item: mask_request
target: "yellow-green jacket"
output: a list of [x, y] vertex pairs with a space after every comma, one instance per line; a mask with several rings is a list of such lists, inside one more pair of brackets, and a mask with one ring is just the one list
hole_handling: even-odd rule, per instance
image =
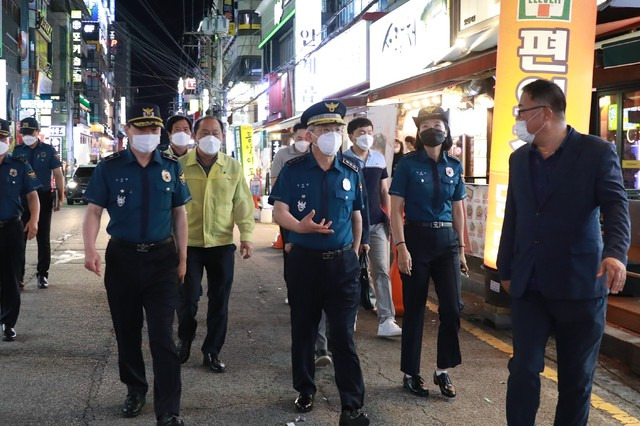
[[234, 223], [239, 227], [241, 241], [251, 241], [255, 224], [253, 216], [254, 204], [248, 185], [244, 177], [240, 163], [234, 159], [220, 152], [216, 161], [207, 176], [198, 162], [196, 157], [197, 149], [193, 149], [178, 160], [182, 166], [187, 184], [193, 198], [186, 206], [188, 225], [188, 246], [199, 247], [214, 247], [233, 243], [233, 235]]

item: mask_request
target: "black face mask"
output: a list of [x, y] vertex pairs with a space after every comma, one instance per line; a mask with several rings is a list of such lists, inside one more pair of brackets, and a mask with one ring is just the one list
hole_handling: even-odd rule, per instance
[[428, 146], [433, 147], [439, 146], [445, 142], [446, 136], [445, 132], [434, 128], [430, 128], [423, 131], [419, 133], [420, 139], [424, 145]]

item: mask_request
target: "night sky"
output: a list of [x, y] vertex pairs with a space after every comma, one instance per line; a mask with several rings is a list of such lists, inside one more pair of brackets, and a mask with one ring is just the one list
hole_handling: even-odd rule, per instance
[[[174, 100], [179, 75], [187, 72], [188, 61], [186, 55], [181, 52], [178, 45], [183, 46], [188, 38], [183, 39], [183, 31], [195, 31], [204, 14], [205, 3], [211, 8], [212, 0], [116, 0], [116, 22], [124, 22], [128, 24], [133, 40], [131, 47], [131, 80], [135, 102], [150, 102], [159, 104], [163, 117], [167, 117], [170, 104]], [[196, 59], [194, 49], [188, 49], [193, 61]], [[150, 8], [155, 14], [149, 13]]]

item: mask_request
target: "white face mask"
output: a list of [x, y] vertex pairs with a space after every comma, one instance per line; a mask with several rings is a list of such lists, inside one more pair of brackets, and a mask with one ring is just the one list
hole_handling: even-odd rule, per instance
[[536, 132], [532, 134], [528, 132], [527, 126], [527, 122], [535, 117], [541, 110], [539, 111], [527, 120], [517, 120], [515, 127], [516, 134], [519, 139], [527, 143], [531, 143], [534, 141], [535, 137], [542, 129], [546, 124], [542, 125]]
[[10, 145], [6, 142], [0, 141], [0, 156], [1, 156], [7, 153], [9, 149]]
[[318, 137], [317, 145], [320, 150], [324, 155], [328, 156], [332, 156], [336, 154], [339, 150], [342, 144], [342, 134], [335, 132], [329, 132], [322, 135]]
[[359, 136], [356, 140], [356, 145], [360, 148], [364, 150], [366, 150], [370, 149], [373, 144], [374, 139], [372, 135], [366, 134], [364, 134]]
[[160, 134], [143, 134], [141, 135], [133, 135], [133, 143], [132, 145], [135, 150], [141, 153], [150, 153], [154, 151], [158, 146], [160, 142]]
[[22, 137], [24, 145], [30, 146], [34, 144], [37, 140], [37, 137], [35, 136], [29, 135], [25, 135]]
[[179, 132], [171, 135], [171, 142], [178, 147], [182, 148], [187, 146], [189, 143], [191, 139], [190, 135], [184, 132]]
[[300, 152], [305, 152], [308, 150], [310, 143], [311, 142], [305, 141], [295, 141], [294, 144], [296, 150]]
[[205, 136], [198, 141], [198, 145], [201, 151], [206, 155], [212, 156], [217, 154], [219, 152], [221, 145], [221, 140], [214, 136]]

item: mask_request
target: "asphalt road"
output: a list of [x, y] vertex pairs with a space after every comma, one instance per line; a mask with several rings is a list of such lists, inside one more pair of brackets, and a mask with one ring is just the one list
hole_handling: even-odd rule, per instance
[[[29, 242], [27, 250], [27, 283], [22, 295], [22, 308], [16, 329], [19, 338], [13, 343], [0, 342], [0, 425], [131, 425], [154, 424], [151, 389], [142, 415], [134, 419], [122, 419], [118, 413], [127, 389], [118, 380], [117, 350], [102, 280], [84, 269], [81, 225], [85, 206], [66, 206], [54, 216], [51, 236], [53, 256], [49, 289], [38, 290], [35, 281], [36, 243]], [[336, 425], [341, 409], [331, 367], [317, 370], [318, 393], [314, 410], [301, 416], [294, 411], [293, 402], [296, 394], [291, 385], [289, 309], [284, 302], [286, 292], [281, 277], [281, 254], [269, 247], [276, 231], [275, 225], [259, 225], [255, 234], [256, 253], [249, 261], [236, 257], [236, 277], [230, 303], [229, 332], [220, 358], [227, 364], [227, 373], [211, 374], [203, 368], [199, 350], [204, 335], [199, 327], [191, 359], [183, 367], [182, 417], [188, 425]], [[465, 319], [460, 333], [463, 364], [450, 372], [459, 396], [452, 401], [441, 397], [433, 384], [427, 383], [433, 395], [425, 399], [416, 398], [401, 388], [400, 339], [376, 338], [377, 320], [373, 312], [359, 312], [356, 340], [366, 383], [365, 410], [375, 425], [506, 425], [504, 411], [508, 361], [511, 341], [508, 332], [494, 330], [484, 324], [479, 316], [482, 301], [466, 294]], [[589, 422], [593, 425], [640, 424], [640, 379], [612, 360], [601, 358], [597, 372], [594, 401]], [[537, 424], [552, 425], [556, 398], [554, 351], [550, 346]], [[423, 376], [429, 378], [435, 365], [437, 316], [431, 311], [426, 319], [423, 355]], [[99, 235], [98, 246], [103, 254], [108, 236], [104, 230]], [[152, 380], [151, 362], [146, 339], [147, 379]], [[198, 316], [201, 327], [204, 322], [206, 302], [203, 298]], [[108, 219], [103, 216], [103, 230]]]

